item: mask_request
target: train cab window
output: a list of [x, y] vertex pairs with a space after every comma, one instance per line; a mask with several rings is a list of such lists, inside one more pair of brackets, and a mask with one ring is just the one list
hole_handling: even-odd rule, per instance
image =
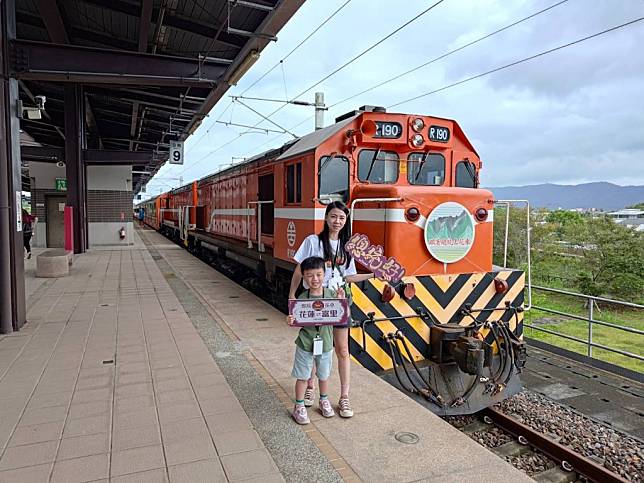
[[302, 200], [302, 196], [301, 192], [302, 188], [302, 163], [294, 163], [286, 166], [286, 202], [289, 203], [299, 204]]
[[319, 162], [318, 175], [319, 193], [319, 197], [329, 197], [336, 198], [345, 202], [348, 201], [349, 187], [349, 162], [347, 158], [342, 156], [337, 156], [333, 157], [327, 156], [323, 156]]
[[478, 175], [476, 171], [476, 166], [470, 161], [465, 160], [457, 163], [456, 168], [455, 185], [456, 187], [473, 188], [478, 188]]
[[410, 153], [408, 157], [407, 168], [408, 183], [415, 185], [420, 185], [439, 186], [443, 184], [445, 177], [445, 159], [442, 154], [434, 153]]
[[394, 183], [398, 180], [399, 158], [396, 152], [365, 149], [359, 153], [358, 160], [358, 177], [360, 181], [365, 181], [382, 184], [390, 183]]

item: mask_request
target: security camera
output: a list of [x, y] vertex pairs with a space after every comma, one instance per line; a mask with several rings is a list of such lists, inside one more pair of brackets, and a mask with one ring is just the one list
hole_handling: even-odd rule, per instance
[[34, 97], [34, 98], [36, 105], [39, 109], [44, 110], [45, 105], [46, 101], [46, 96], [42, 95], [38, 95]]
[[56, 163], [57, 167], [61, 168], [65, 167], [65, 163], [63, 161], [59, 161]]

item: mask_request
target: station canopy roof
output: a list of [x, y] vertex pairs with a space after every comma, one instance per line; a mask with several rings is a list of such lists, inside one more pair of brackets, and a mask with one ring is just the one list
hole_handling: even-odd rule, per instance
[[170, 141], [186, 139], [200, 124], [206, 115], [225, 93], [250, 67], [262, 51], [305, 1], [299, 0], [14, 0], [16, 5], [16, 39], [12, 48], [12, 75], [19, 79], [20, 98], [25, 106], [37, 105], [36, 96], [47, 96], [42, 119], [23, 119], [20, 126], [29, 136], [31, 145], [22, 146], [23, 160], [57, 160], [63, 158], [65, 117], [64, 112], [65, 85], [71, 82], [83, 84], [86, 113], [85, 117], [87, 144], [84, 159], [87, 164], [132, 164], [134, 171], [132, 184], [135, 194], [168, 158]]

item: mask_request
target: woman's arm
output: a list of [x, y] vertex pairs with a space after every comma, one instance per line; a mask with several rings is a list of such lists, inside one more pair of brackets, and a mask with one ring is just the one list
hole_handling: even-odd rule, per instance
[[296, 297], [295, 295], [298, 288], [302, 279], [302, 276], [300, 264], [298, 264], [295, 269], [292, 276], [289, 292], [289, 299], [295, 299]]
[[345, 280], [350, 283], [355, 283], [370, 279], [375, 278], [375, 274], [371, 273], [367, 273], [365, 274], [361, 274], [349, 275], [345, 277]]

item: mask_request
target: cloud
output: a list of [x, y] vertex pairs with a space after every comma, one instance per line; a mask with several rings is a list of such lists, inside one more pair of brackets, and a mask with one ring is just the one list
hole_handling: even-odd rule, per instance
[[[644, 184], [644, 108], [644, 58], [637, 47], [644, 44], [644, 22], [639, 23], [468, 83], [401, 105], [393, 110], [456, 119], [484, 160], [483, 183], [496, 186], [556, 182], [609, 181], [622, 184]], [[570, 0], [545, 13], [406, 76], [330, 109], [326, 114], [327, 125], [338, 115], [364, 104], [389, 105], [644, 15], [644, 3], [627, 0]], [[312, 102], [315, 90], [325, 92], [327, 106], [557, 2], [537, 1], [466, 0], [444, 2], [300, 98]], [[425, 1], [393, 2], [386, 0], [370, 0], [366, 9], [364, 2], [353, 1], [282, 64], [245, 93], [250, 96], [284, 99], [287, 93], [292, 98], [429, 6]], [[290, 140], [289, 135], [255, 133], [237, 136], [246, 129], [214, 123], [230, 102], [224, 97], [186, 144], [186, 166], [163, 168], [160, 175], [191, 180], [211, 173], [235, 156], [251, 156]], [[228, 93], [238, 95], [286, 55], [345, 0], [306, 2], [240, 83]], [[302, 122], [294, 131], [301, 135], [313, 130], [313, 108], [287, 105], [271, 118], [288, 129]], [[226, 112], [222, 119], [252, 125], [262, 119], [239, 104]], [[248, 101], [256, 110], [268, 114], [281, 105], [275, 103]], [[260, 126], [272, 129], [276, 127], [264, 122]]]

